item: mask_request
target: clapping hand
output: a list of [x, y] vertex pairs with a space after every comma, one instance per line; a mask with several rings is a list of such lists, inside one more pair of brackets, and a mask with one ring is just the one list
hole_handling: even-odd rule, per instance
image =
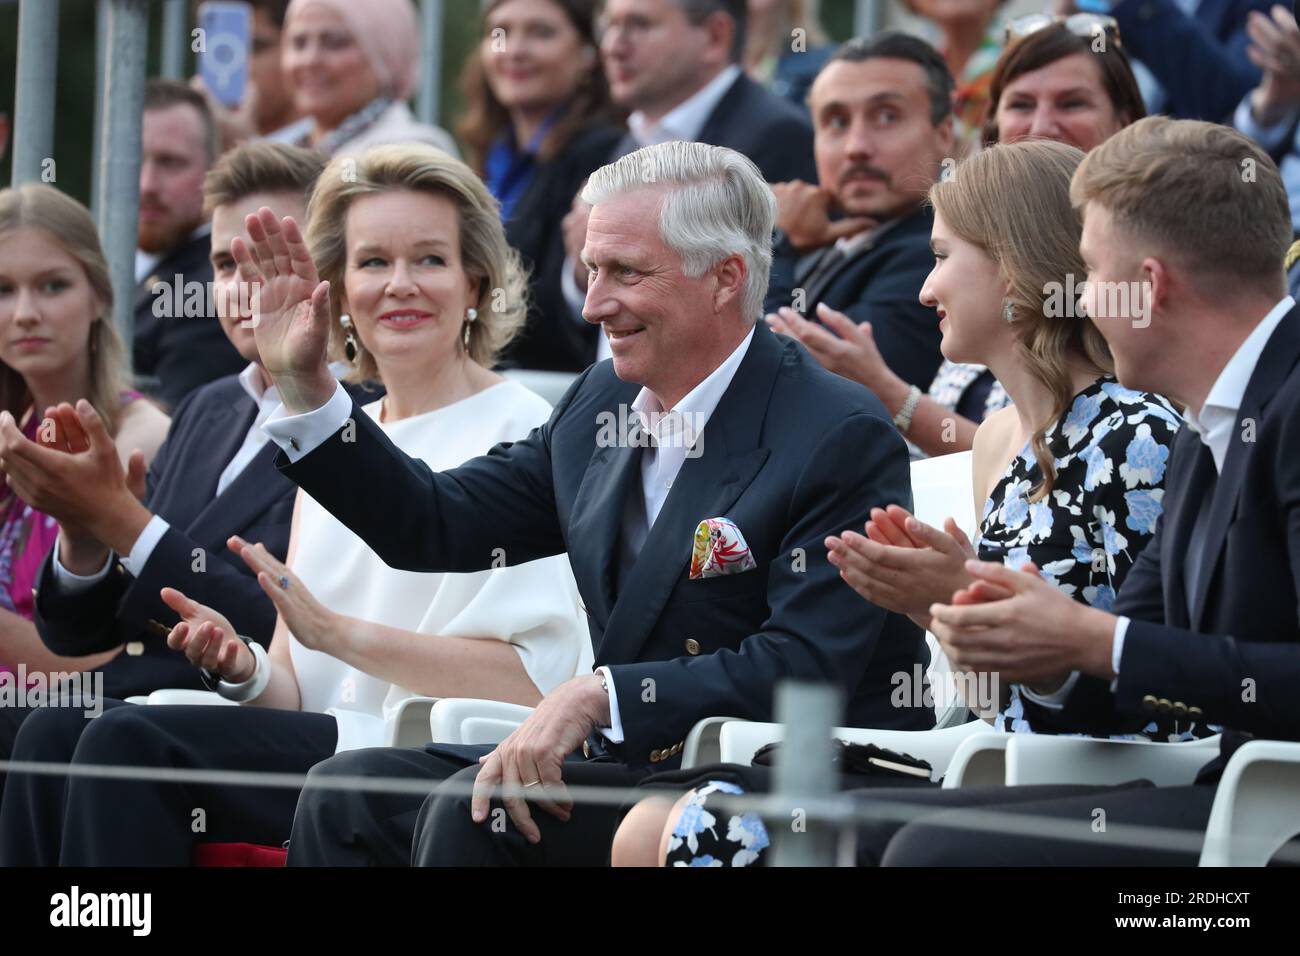
[[870, 521], [865, 526], [866, 536], [850, 531], [826, 539], [829, 561], [840, 570], [841, 577], [863, 598], [886, 609], [907, 615], [923, 628], [930, 629], [930, 606], [949, 600], [972, 582], [964, 564], [977, 556], [971, 542], [951, 517], [946, 520], [943, 532], [913, 517], [905, 508], [892, 504], [886, 509], [872, 509]]
[[1278, 122], [1288, 110], [1300, 105], [1300, 29], [1292, 12], [1284, 6], [1276, 5], [1271, 8], [1270, 16], [1254, 10], [1247, 17], [1247, 31], [1251, 42], [1246, 51], [1249, 59], [1264, 72], [1259, 86], [1251, 93], [1251, 107], [1256, 120], [1267, 126]]

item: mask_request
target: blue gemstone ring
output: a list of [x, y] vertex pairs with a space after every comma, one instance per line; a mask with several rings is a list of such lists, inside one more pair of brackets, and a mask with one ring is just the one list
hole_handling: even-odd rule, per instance
[[289, 589], [289, 579], [285, 576], [281, 576], [278, 581], [280, 587], [285, 590]]

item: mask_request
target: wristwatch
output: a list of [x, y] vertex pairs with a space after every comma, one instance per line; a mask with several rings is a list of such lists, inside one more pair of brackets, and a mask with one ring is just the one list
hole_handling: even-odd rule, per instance
[[[225, 682], [229, 684], [222, 675], [212, 672], [205, 668], [200, 668], [201, 679], [205, 687], [209, 690], [216, 693], [220, 693], [220, 687], [221, 683]], [[239, 638], [251, 652], [254, 643], [251, 638], [241, 635], [234, 635]], [[256, 663], [256, 655], [254, 652], [254, 659]]]

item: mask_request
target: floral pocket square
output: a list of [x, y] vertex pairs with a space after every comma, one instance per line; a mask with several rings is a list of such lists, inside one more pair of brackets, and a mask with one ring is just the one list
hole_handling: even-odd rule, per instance
[[689, 580], [696, 580], [743, 572], [756, 568], [756, 563], [741, 532], [730, 519], [719, 517], [702, 520], [695, 530]]

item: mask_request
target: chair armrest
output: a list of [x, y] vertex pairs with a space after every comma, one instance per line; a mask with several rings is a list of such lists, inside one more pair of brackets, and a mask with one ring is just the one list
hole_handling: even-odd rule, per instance
[[722, 762], [719, 737], [722, 726], [730, 722], [746, 722], [742, 718], [724, 717], [709, 717], [699, 721], [693, 726], [684, 743], [681, 767], [685, 769]]
[[1013, 786], [1040, 784], [1072, 784], [1111, 785], [1139, 779], [1150, 780], [1159, 787], [1192, 784], [1198, 771], [1218, 753], [1219, 736], [1183, 743], [1160, 743], [1033, 734], [1013, 734], [1008, 741], [1006, 751], [1006, 785]]
[[214, 692], [202, 690], [173, 688], [157, 690], [149, 694], [145, 701], [146, 705], [201, 705], [240, 706], [237, 702], [229, 700]]
[[1006, 782], [1006, 747], [1013, 735], [995, 730], [992, 726], [982, 721], [971, 721], [976, 725], [983, 724], [983, 730], [974, 730], [959, 743], [948, 765], [942, 782], [943, 789], [951, 789], [967, 786], [1004, 786]]
[[1300, 743], [1257, 740], [1244, 743], [1230, 758], [1218, 785], [1207, 828], [1199, 866], [1265, 866], [1277, 850], [1300, 831], [1300, 802], [1295, 798], [1300, 789]]
[[429, 716], [430, 741], [440, 743], [469, 744], [498, 744], [533, 713], [533, 708], [498, 701], [464, 698], [446, 698], [438, 700], [430, 709]]
[[416, 696], [402, 700], [393, 713], [385, 719], [385, 747], [419, 747], [429, 741], [430, 711], [439, 698]]

